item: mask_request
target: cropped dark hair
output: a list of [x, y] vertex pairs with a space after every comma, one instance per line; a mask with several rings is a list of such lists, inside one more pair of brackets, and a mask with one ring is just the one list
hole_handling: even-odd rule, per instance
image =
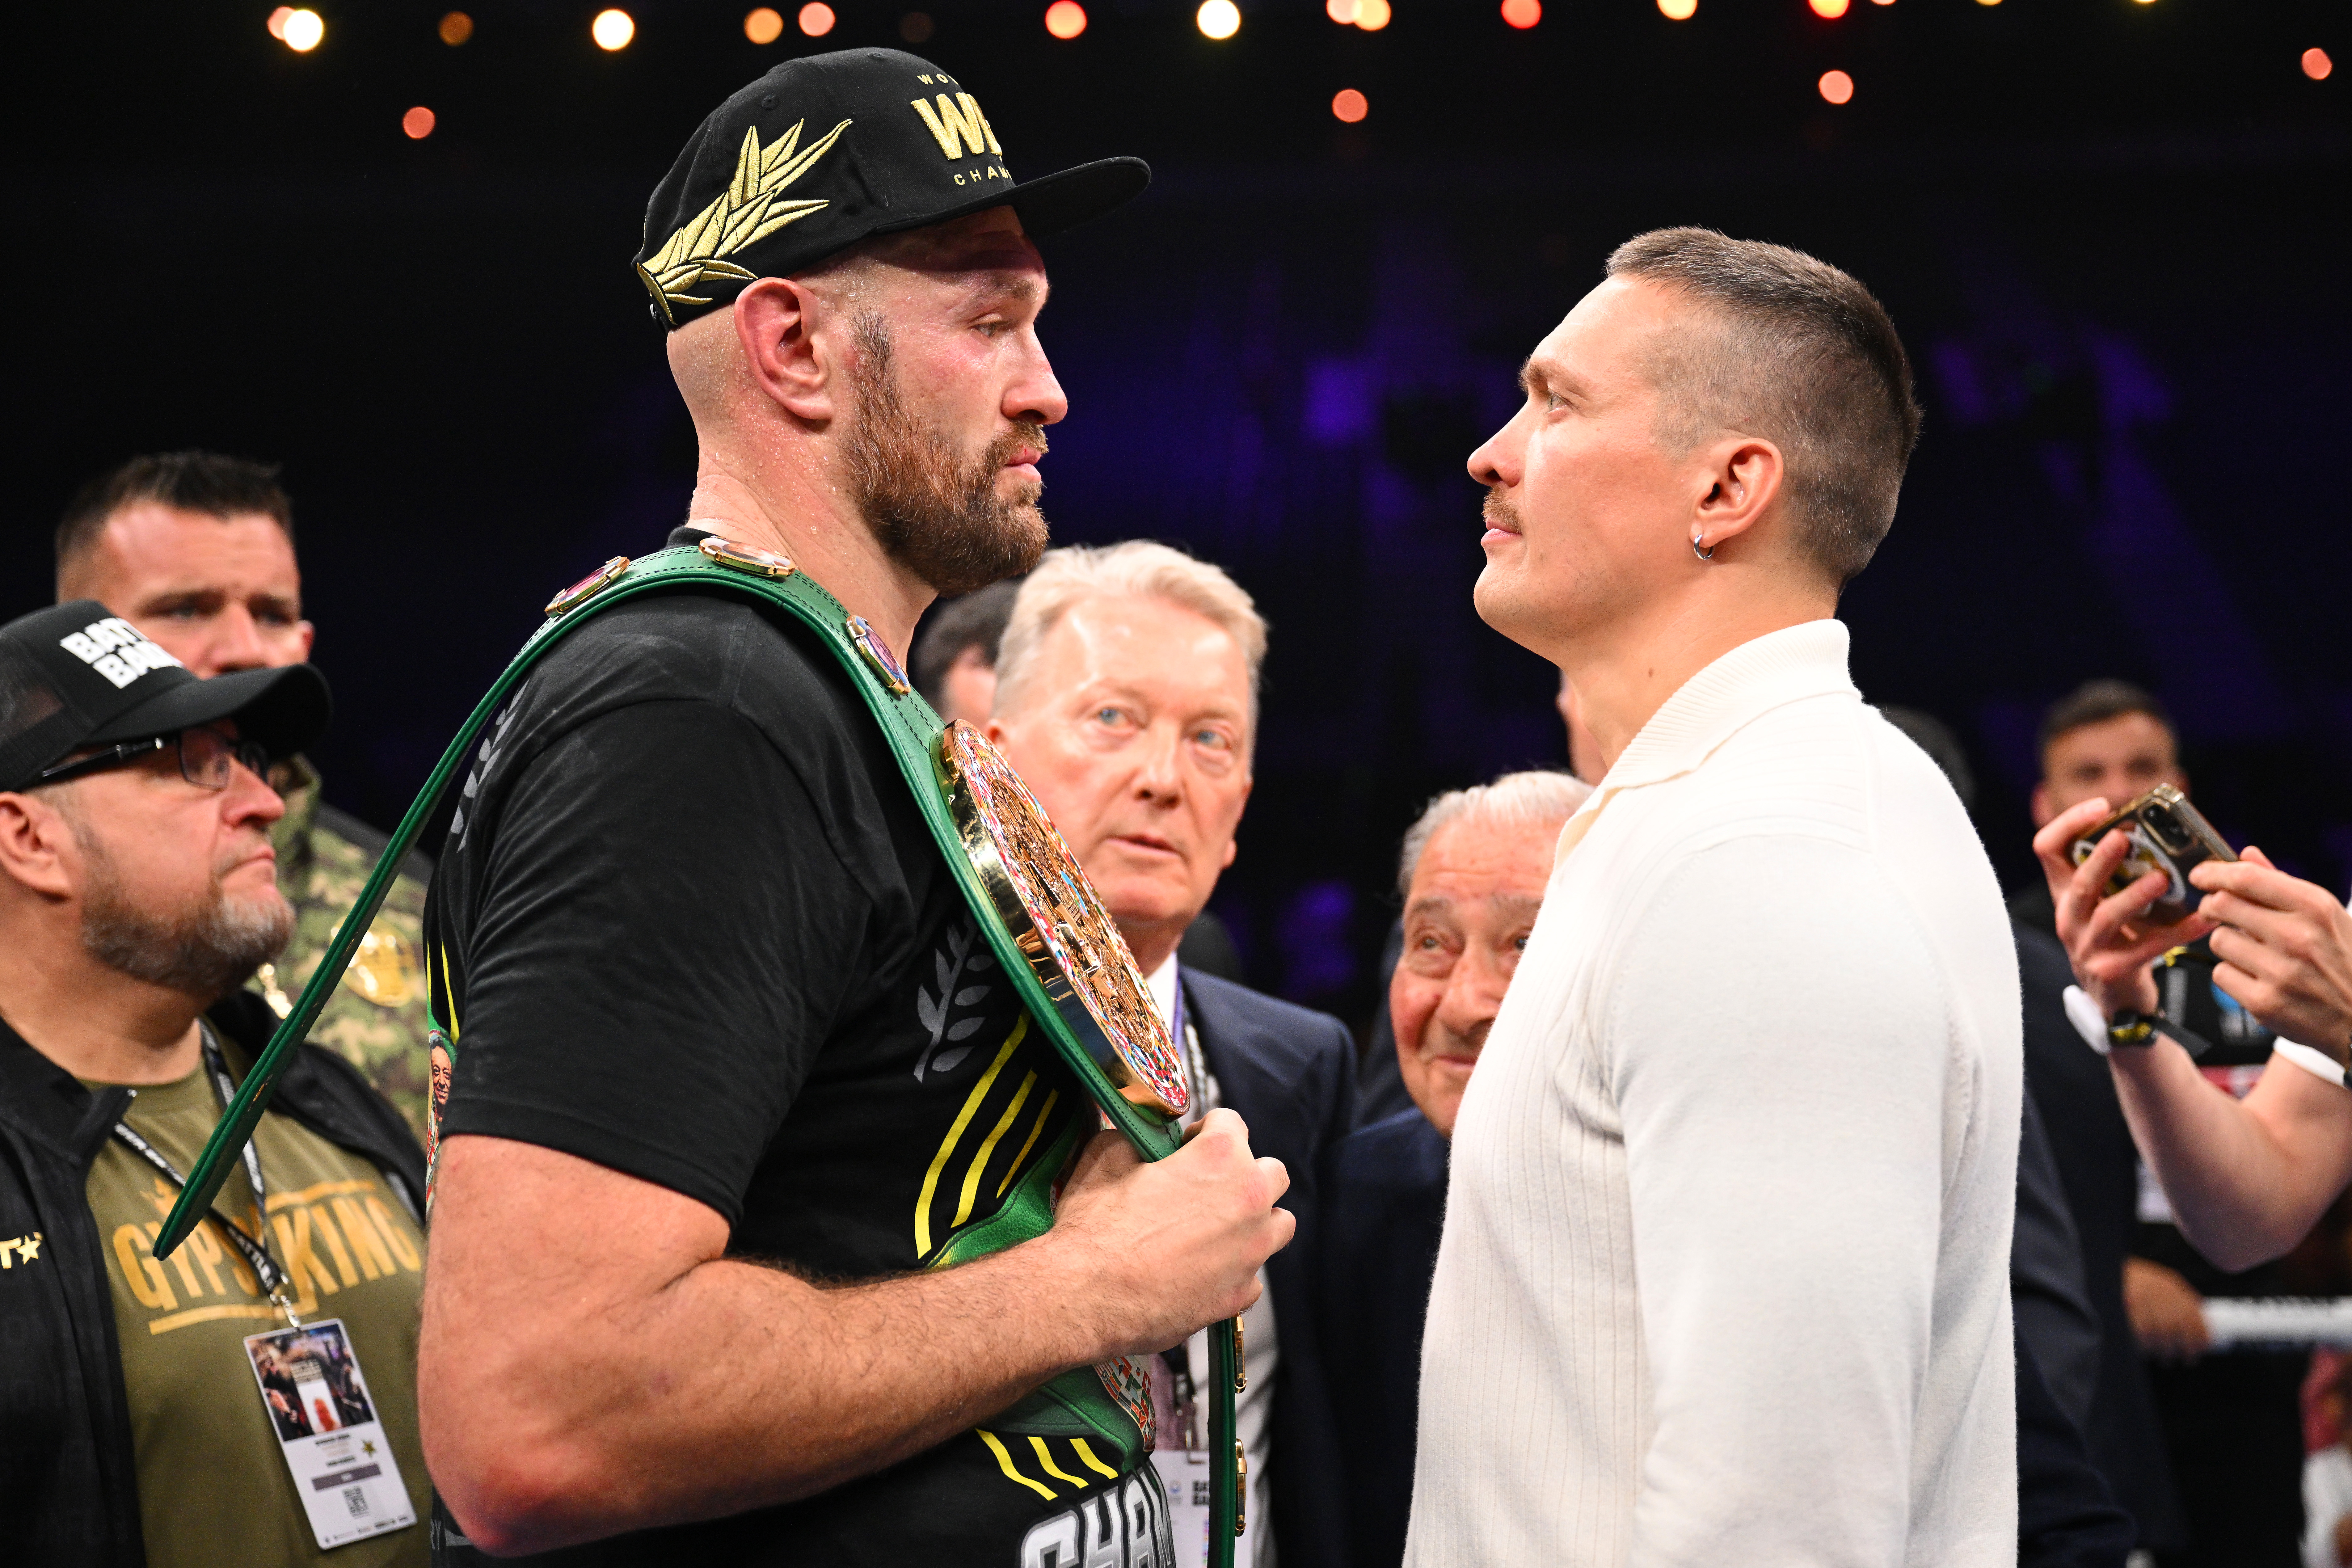
[[940, 604], [924, 621], [909, 655], [911, 683], [926, 700], [937, 705], [947, 672], [967, 648], [982, 648], [986, 663], [992, 668], [1020, 587], [1020, 578], [999, 583]]
[[197, 450], [139, 456], [81, 488], [67, 508], [55, 533], [54, 563], [61, 576], [69, 562], [94, 544], [110, 517], [124, 508], [145, 500], [223, 518], [257, 512], [272, 518], [292, 545], [294, 531], [290, 499], [278, 482], [279, 466]]
[[2088, 681], [2057, 701], [2045, 712], [2037, 737], [2037, 755], [2045, 759], [2049, 749], [2058, 739], [2075, 730], [2133, 713], [2147, 715], [2161, 725], [2178, 747], [2178, 731], [2170, 714], [2159, 700], [2141, 687], [2118, 679], [2102, 679]]
[[1811, 256], [1777, 245], [1735, 239], [1698, 226], [1643, 233], [1620, 246], [1607, 260], [1608, 276], [1650, 280], [1712, 306], [1721, 321], [1717, 332], [1677, 332], [1661, 347], [1652, 373], [1669, 406], [1667, 437], [1686, 447], [1727, 427], [1766, 436], [1780, 446], [1786, 463], [1785, 489], [1802, 544], [1831, 579], [1841, 586], [1864, 569], [1892, 525], [1898, 491], [1922, 422], [1907, 356], [1885, 310], [1858, 279]]

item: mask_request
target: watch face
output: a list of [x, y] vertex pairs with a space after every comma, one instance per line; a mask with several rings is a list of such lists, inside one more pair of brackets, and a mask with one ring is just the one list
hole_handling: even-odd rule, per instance
[[1128, 946], [1079, 865], [1035, 798], [999, 751], [976, 728], [957, 721], [943, 737], [944, 757], [957, 782], [951, 798], [969, 849], [984, 879], [1002, 879], [996, 901], [1048, 994], [1057, 1001], [1072, 994], [1098, 1028], [1109, 1052], [1095, 1059], [1124, 1098], [1171, 1117], [1182, 1116], [1189, 1101], [1182, 1061]]

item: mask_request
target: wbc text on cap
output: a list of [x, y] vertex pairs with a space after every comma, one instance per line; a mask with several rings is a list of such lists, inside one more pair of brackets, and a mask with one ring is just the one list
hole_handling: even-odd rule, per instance
[[997, 134], [974, 94], [940, 67], [903, 51], [869, 47], [788, 60], [731, 96], [702, 122], [649, 201], [635, 271], [649, 293], [655, 321], [673, 330], [731, 300], [760, 277], [790, 277], [873, 237], [920, 228], [998, 206], [1012, 206], [1033, 240], [1066, 229], [1126, 201], [1149, 184], [1149, 166], [1132, 157], [1099, 160], [1024, 183], [1014, 180]]

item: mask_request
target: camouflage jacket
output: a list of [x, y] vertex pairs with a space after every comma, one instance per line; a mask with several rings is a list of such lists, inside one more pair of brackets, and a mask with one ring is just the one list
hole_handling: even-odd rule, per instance
[[[430, 864], [414, 854], [396, 879], [350, 966], [308, 1037], [352, 1062], [402, 1114], [422, 1144], [426, 1133], [428, 1022], [421, 932]], [[273, 830], [279, 888], [298, 914], [293, 939], [274, 964], [264, 964], [251, 984], [280, 1017], [287, 1015], [359, 893], [387, 841], [387, 837], [322, 803], [318, 774], [299, 756], [278, 771], [287, 812]]]

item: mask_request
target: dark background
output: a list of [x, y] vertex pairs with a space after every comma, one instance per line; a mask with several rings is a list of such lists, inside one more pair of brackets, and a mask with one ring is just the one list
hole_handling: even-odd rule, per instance
[[[1688, 222], [1810, 248], [1864, 277], [1887, 302], [1915, 356], [1928, 421], [1893, 536], [1844, 602], [1864, 694], [1936, 711], [1960, 731], [1985, 785], [1977, 817], [2005, 879], [2028, 876], [2026, 796], [2041, 706], [2092, 674], [2146, 680], [2177, 707], [2199, 797], [2225, 832], [2341, 890], [2352, 870], [2352, 674], [2347, 668], [2347, 75], [2306, 80], [2298, 56], [2315, 45], [2352, 66], [2352, 23], [2333, 0], [1900, 0], [1822, 21], [1800, 0], [1707, 0], [1683, 24], [1643, 0], [1553, 0], [1536, 29], [1513, 32], [1485, 0], [1402, 0], [1381, 34], [1335, 26], [1316, 0], [1258, 0], [1234, 40], [1213, 45], [1172, 0], [1103, 0], [1077, 41], [1046, 36], [1042, 4], [927, 3], [937, 31], [924, 47], [983, 101], [1019, 175], [1113, 152], [1150, 157], [1160, 178], [1127, 213], [1055, 243], [1046, 341], [1074, 405], [1045, 468], [1057, 539], [1171, 539], [1232, 569], [1275, 622], [1256, 792], [1219, 900], [1261, 985], [1365, 1017], [1399, 833], [1431, 792], [1564, 755], [1549, 668], [1485, 630], [1471, 610], [1480, 498], [1461, 460], [1512, 407], [1515, 365], [1632, 232]], [[298, 58], [265, 33], [266, 3], [13, 7], [0, 66], [0, 278], [13, 309], [0, 404], [8, 461], [0, 617], [47, 602], [48, 530], [76, 484], [136, 451], [197, 445], [282, 461], [297, 502], [309, 607], [341, 715], [318, 758], [336, 802], [388, 826], [552, 590], [682, 520], [693, 449], [630, 263], [646, 195], [706, 110], [789, 53], [896, 41], [906, 5], [841, 0], [833, 35], [751, 46], [739, 4], [645, 0], [627, 51], [593, 46], [590, 0], [475, 0], [473, 41], [443, 46], [437, 3], [320, 0], [325, 44]], [[1342, 128], [1327, 104], [1350, 85], [1370, 95], [1370, 118]], [[1832, 109], [1812, 85], [1832, 66], [1853, 73], [1854, 101]], [[402, 111], [421, 102], [439, 117], [427, 141], [401, 134]]]

